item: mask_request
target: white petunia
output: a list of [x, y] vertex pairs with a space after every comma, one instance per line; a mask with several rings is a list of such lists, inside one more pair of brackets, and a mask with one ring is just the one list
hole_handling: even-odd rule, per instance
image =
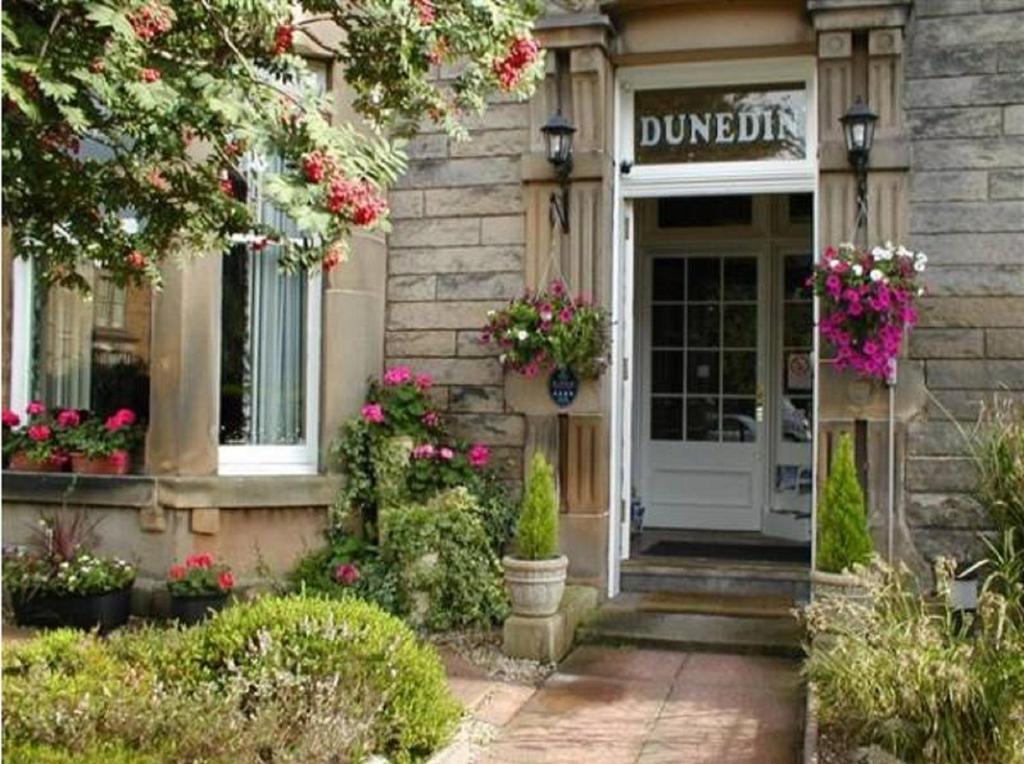
[[925, 262], [921, 260], [916, 260], [913, 267], [916, 272], [923, 272], [926, 267]]
[[918, 287], [917, 292], [917, 296], [923, 296], [925, 292], [925, 291], [924, 287]]
[[487, 311], [487, 314], [486, 314], [488, 318], [493, 318], [497, 315], [497, 311], [493, 309]]
[[506, 363], [507, 359], [507, 354], [502, 354], [500, 355], [499, 356], [499, 362], [503, 365]]
[[891, 248], [877, 246], [873, 248], [871, 255], [876, 259], [886, 261], [892, 259], [893, 255]]
[[831, 259], [829, 262], [829, 266], [831, 269], [835, 269], [839, 267], [841, 262], [837, 259]]
[[880, 281], [884, 276], [881, 270], [877, 269], [872, 269], [869, 274], [870, 279], [874, 282]]
[[527, 331], [522, 329], [518, 331], [517, 337], [521, 341], [525, 341], [529, 335]]
[[852, 269], [853, 273], [858, 277], [863, 275], [864, 270], [862, 265], [858, 264], [853, 264]]
[[897, 255], [902, 258], [909, 258], [914, 256], [913, 252], [905, 247], [900, 245], [896, 251]]

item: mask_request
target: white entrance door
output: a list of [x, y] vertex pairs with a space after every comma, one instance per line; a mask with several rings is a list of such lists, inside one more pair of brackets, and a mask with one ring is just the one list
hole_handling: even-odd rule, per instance
[[645, 524], [650, 527], [721, 530], [761, 530], [764, 486], [764, 409], [768, 268], [766, 248], [743, 245], [711, 252], [662, 252], [645, 254], [641, 324], [644, 371], [643, 392], [642, 472], [647, 511]]

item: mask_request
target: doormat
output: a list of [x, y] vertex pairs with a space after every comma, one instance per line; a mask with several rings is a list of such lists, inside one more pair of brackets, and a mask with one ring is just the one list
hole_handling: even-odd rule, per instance
[[810, 546], [792, 545], [724, 544], [668, 540], [662, 540], [643, 550], [642, 555], [660, 556], [689, 557], [736, 560], [796, 563], [810, 563]]

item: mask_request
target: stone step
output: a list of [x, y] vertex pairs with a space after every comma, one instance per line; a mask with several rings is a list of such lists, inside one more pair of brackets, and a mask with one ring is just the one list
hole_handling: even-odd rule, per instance
[[596, 612], [577, 632], [578, 641], [582, 643], [638, 646], [689, 651], [800, 657], [803, 653], [801, 646], [802, 630], [794, 617], [754, 618], [715, 615], [647, 612], [606, 605]]
[[713, 593], [646, 592], [633, 592], [622, 594], [609, 603], [610, 608], [629, 609], [646, 612], [732, 616], [750, 618], [790, 618], [797, 604], [791, 597], [775, 595], [724, 595]]
[[783, 597], [799, 602], [807, 602], [810, 591], [810, 575], [807, 566], [792, 564], [717, 560], [693, 558], [642, 558], [623, 562], [621, 573], [621, 592], [668, 592], [672, 593]]

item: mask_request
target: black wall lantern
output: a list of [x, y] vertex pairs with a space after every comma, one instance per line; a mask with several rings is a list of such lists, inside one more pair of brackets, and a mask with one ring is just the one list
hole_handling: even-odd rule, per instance
[[540, 128], [545, 138], [547, 160], [554, 167], [560, 187], [560, 191], [550, 196], [550, 211], [552, 222], [556, 220], [560, 223], [563, 233], [569, 233], [569, 192], [568, 181], [573, 165], [573, 137], [577, 128], [558, 111]]
[[858, 230], [867, 223], [867, 170], [873, 141], [875, 125], [878, 117], [859, 97], [840, 120], [843, 126], [849, 162], [854, 168], [857, 179], [857, 202], [858, 206], [857, 223]]

